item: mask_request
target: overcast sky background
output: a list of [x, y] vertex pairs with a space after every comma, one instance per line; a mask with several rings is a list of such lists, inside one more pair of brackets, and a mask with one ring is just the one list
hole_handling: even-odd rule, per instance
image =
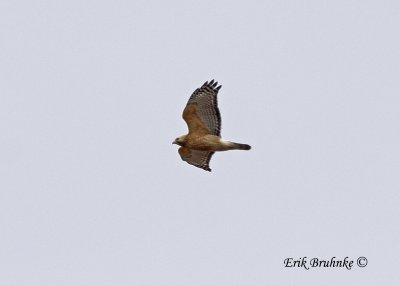
[[[169, 285], [176, 286], [219, 285], [399, 285], [400, 229], [399, 217], [400, 191], [400, 81], [400, 5], [398, 1], [146, 1], [6, 1], [0, 3], [0, 282], [4, 286], [69, 285]], [[219, 96], [223, 138], [253, 145], [251, 152], [235, 151], [215, 154], [211, 162], [212, 174], [182, 162], [172, 141], [188, 129], [180, 115], [191, 93], [204, 82], [214, 78], [223, 85]], [[284, 259], [305, 257], [323, 259], [366, 256], [370, 263], [364, 269], [354, 265], [352, 270], [284, 268]]]

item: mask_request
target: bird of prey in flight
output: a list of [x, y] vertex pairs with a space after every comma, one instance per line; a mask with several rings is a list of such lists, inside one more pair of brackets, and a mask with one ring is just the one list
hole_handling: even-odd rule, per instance
[[218, 83], [213, 81], [203, 83], [201, 87], [195, 90], [191, 96], [184, 110], [182, 115], [188, 126], [188, 134], [176, 138], [172, 143], [181, 146], [178, 151], [183, 161], [207, 171], [211, 171], [209, 165], [211, 157], [216, 151], [239, 150], [251, 150], [250, 145], [226, 141], [221, 139], [220, 135], [221, 125], [221, 118], [217, 103], [217, 95], [221, 87]]

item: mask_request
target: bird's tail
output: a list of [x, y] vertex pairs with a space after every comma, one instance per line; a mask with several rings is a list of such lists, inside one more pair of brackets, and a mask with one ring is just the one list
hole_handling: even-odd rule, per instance
[[242, 150], [250, 150], [251, 148], [251, 146], [247, 144], [237, 143], [232, 142], [232, 145], [230, 146], [234, 147], [231, 149]]

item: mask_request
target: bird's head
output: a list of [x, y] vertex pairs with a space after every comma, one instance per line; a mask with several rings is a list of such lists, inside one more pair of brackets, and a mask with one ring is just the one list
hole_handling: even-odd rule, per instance
[[182, 135], [184, 136], [177, 137], [172, 143], [172, 144], [176, 144], [180, 146], [183, 146], [185, 143], [186, 139], [186, 135]]

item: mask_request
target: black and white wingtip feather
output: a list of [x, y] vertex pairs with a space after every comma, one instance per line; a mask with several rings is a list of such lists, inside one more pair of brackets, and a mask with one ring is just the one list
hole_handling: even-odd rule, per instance
[[223, 85], [219, 85], [218, 87], [218, 82], [213, 79], [209, 82], [207, 81], [202, 85], [202, 89], [204, 87], [208, 87], [212, 89], [217, 92], [219, 91], [222, 86]]

